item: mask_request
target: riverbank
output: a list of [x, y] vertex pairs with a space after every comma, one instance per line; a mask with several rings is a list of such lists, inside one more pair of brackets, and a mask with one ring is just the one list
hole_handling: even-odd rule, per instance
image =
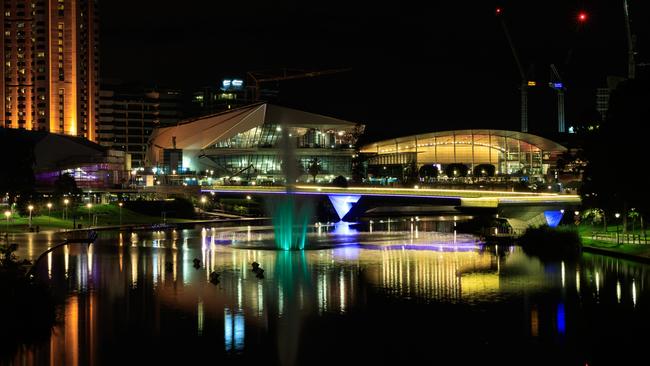
[[31, 219], [31, 229], [30, 225], [30, 217], [24, 216], [12, 215], [9, 220], [4, 220], [0, 226], [0, 233], [17, 234], [35, 232], [68, 232], [94, 230], [117, 230], [152, 229], [168, 227], [186, 227], [204, 223], [224, 222], [241, 220], [245, 221], [265, 219], [266, 218], [253, 218], [223, 213], [213, 213], [209, 212], [201, 213], [207, 218], [197, 219], [189, 219], [169, 217], [158, 217], [145, 215], [114, 205], [106, 204], [104, 205], [96, 205], [89, 209], [80, 207], [76, 209], [76, 219], [64, 219], [65, 213], [53, 210], [50, 215], [34, 215]]
[[[606, 229], [601, 226], [583, 225], [579, 225], [578, 230], [581, 238], [584, 251], [592, 253], [612, 256], [625, 259], [633, 260], [641, 262], [650, 263], [650, 244], [643, 244], [644, 241], [633, 243], [624, 243], [613, 240], [605, 240], [595, 239], [603, 236], [594, 235], [594, 233], [611, 233], [615, 234], [621, 228], [617, 226], [608, 226]], [[644, 238], [643, 232], [639, 230], [632, 231], [628, 229], [628, 235]]]

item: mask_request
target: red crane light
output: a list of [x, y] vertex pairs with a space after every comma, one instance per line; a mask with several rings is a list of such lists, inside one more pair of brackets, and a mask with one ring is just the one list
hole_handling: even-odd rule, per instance
[[495, 11], [496, 15], [500, 15], [502, 11], [503, 10], [499, 7], [497, 7]]
[[582, 23], [586, 22], [586, 21], [588, 17], [586, 12], [582, 11], [578, 13], [578, 21]]

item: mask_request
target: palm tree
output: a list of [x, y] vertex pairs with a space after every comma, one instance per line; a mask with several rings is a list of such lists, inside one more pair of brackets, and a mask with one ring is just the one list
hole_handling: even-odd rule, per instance
[[317, 158], [313, 158], [310, 162], [308, 168], [308, 172], [313, 178], [314, 183], [316, 183], [316, 179], [317, 175], [321, 172], [320, 160]]

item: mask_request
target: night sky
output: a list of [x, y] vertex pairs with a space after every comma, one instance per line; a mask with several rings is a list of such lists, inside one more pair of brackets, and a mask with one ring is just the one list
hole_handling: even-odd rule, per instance
[[[244, 76], [246, 71], [287, 67], [305, 69], [353, 68], [351, 72], [281, 83], [280, 104], [365, 123], [370, 139], [458, 128], [486, 128], [519, 129], [519, 75], [506, 39], [494, 11], [496, 6], [501, 6], [523, 63], [531, 78], [543, 84], [548, 83], [550, 62], [557, 64], [567, 86], [567, 125], [589, 118], [595, 106], [595, 88], [605, 86], [607, 75], [626, 75], [627, 55], [622, 0], [579, 1], [569, 0], [400, 2], [334, 0], [309, 4], [305, 1], [221, 1], [187, 0], [178, 2], [109, 0], [101, 2], [101, 70], [104, 78], [189, 90], [197, 86], [218, 84], [223, 76]], [[630, 0], [634, 30], [637, 35], [640, 62], [648, 62], [649, 25], [650, 7], [646, 1]], [[580, 27], [576, 19], [581, 8], [588, 12], [588, 22]], [[538, 93], [552, 96], [552, 91], [547, 88]]]

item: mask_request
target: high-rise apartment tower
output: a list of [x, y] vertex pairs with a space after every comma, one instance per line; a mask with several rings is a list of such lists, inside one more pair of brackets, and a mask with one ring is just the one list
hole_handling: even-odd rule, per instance
[[98, 0], [0, 0], [3, 15], [1, 56], [3, 61], [0, 95], [4, 108], [1, 124], [5, 128], [21, 128], [31, 130], [39, 130], [82, 137], [95, 142], [99, 110], [99, 37], [97, 16]]

